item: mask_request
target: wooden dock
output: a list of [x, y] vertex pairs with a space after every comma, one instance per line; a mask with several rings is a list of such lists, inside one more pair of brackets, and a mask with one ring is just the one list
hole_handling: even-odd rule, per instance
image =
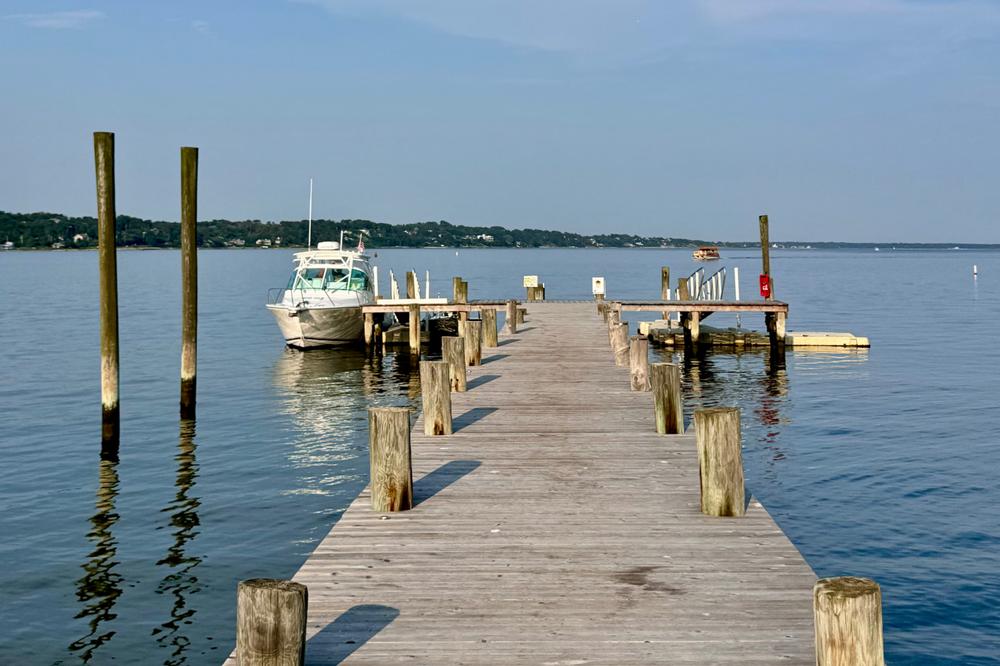
[[815, 573], [754, 498], [744, 518], [713, 518], [700, 514], [698, 462], [694, 434], [656, 436], [651, 394], [630, 391], [628, 369], [615, 366], [606, 326], [591, 303], [533, 302], [518, 334], [501, 336], [499, 348], [483, 350], [483, 365], [470, 368], [467, 393], [453, 393], [454, 435], [426, 437], [419, 423], [411, 430], [415, 505], [411, 511], [387, 514], [373, 512], [367, 488], [353, 503], [293, 578], [309, 592], [306, 664], [395, 664], [733, 664], [815, 663], [812, 595]]

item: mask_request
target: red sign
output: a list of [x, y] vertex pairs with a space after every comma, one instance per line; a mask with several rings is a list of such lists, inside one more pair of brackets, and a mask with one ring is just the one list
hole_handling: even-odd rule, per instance
[[769, 276], [765, 274], [761, 274], [759, 277], [760, 293], [762, 297], [766, 299], [770, 297], [771, 293], [771, 281]]

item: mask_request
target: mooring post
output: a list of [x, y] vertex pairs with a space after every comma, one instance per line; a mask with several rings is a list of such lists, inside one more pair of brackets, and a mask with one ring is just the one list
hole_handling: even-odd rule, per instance
[[116, 225], [114, 147], [114, 134], [109, 132], [94, 132], [94, 139], [98, 225], [99, 261], [101, 364], [102, 432], [102, 455], [116, 457], [119, 441], [119, 350], [116, 251]]
[[453, 279], [453, 291], [452, 302], [457, 304], [463, 302], [461, 299], [462, 287], [462, 278], [456, 275]]
[[516, 334], [517, 330], [517, 300], [508, 300], [506, 303], [505, 322], [504, 327], [507, 334]]
[[420, 376], [425, 435], [452, 435], [452, 412], [451, 397], [450, 366], [448, 360], [440, 361], [420, 361]]
[[884, 659], [881, 594], [879, 585], [871, 579], [852, 577], [836, 577], [819, 579], [814, 586], [813, 597], [816, 655], [816, 666], [884, 666]]
[[374, 328], [374, 315], [371, 313], [365, 313], [364, 315], [363, 332], [364, 342], [366, 346], [372, 346], [374, 342], [373, 338]]
[[[671, 300], [670, 277], [670, 267], [665, 266], [661, 268], [661, 294], [660, 299], [666, 301]], [[668, 310], [662, 312], [663, 319], [668, 319], [670, 314]]]
[[623, 322], [615, 325], [612, 331], [612, 347], [614, 354], [616, 366], [621, 367], [628, 367], [629, 361], [629, 342], [628, 340], [629, 326], [627, 322]]
[[396, 512], [410, 509], [413, 505], [413, 489], [410, 441], [410, 412], [409, 408], [387, 407], [368, 408], [370, 460], [370, 486], [372, 509], [378, 512]]
[[647, 338], [640, 335], [630, 337], [629, 348], [630, 385], [631, 391], [649, 391], [651, 387], [649, 372], [649, 367], [648, 352], [649, 342]]
[[524, 324], [527, 314], [527, 307], [518, 307], [516, 316], [517, 318], [517, 323], [520, 327], [520, 325]]
[[467, 390], [467, 366], [465, 358], [465, 342], [464, 337], [447, 336], [442, 338], [442, 358], [448, 362], [451, 391], [463, 392]]
[[237, 599], [236, 662], [241, 666], [299, 666], [304, 665], [306, 620], [308, 605], [308, 591], [305, 585], [285, 580], [265, 579], [251, 579], [238, 582]]
[[695, 411], [694, 419], [699, 460], [702, 513], [712, 516], [735, 517], [745, 515], [745, 503], [744, 474], [741, 453], [740, 414], [738, 408], [713, 408]]
[[420, 304], [410, 304], [408, 307], [408, 327], [409, 349], [411, 353], [419, 356], [421, 344], [420, 315]]
[[197, 339], [198, 313], [197, 227], [198, 147], [181, 147], [181, 253], [182, 275], [182, 338], [180, 404], [180, 417], [186, 419], [194, 418], [196, 411]]
[[496, 310], [492, 307], [487, 306], [481, 312], [483, 338], [482, 342], [484, 347], [491, 348], [496, 348], [498, 345], [498, 338], [496, 318]]
[[467, 365], [472, 366], [477, 366], [481, 364], [482, 354], [482, 320], [469, 320], [465, 322], [464, 330], [465, 344], [465, 356]]
[[684, 424], [681, 373], [679, 365], [667, 363], [653, 363], [650, 374], [653, 393], [656, 430], [658, 434], [682, 434], [684, 430]]
[[614, 334], [615, 328], [620, 322], [620, 311], [612, 308], [607, 319], [609, 344], [613, 350], [615, 349], [614, 340]]
[[416, 273], [413, 271], [406, 271], [406, 299], [419, 299], [420, 295], [416, 283]]

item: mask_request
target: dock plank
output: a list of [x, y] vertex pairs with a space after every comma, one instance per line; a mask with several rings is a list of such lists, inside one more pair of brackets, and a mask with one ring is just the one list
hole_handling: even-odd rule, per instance
[[697, 457], [693, 435], [656, 436], [650, 394], [630, 392], [627, 370], [615, 367], [604, 326], [591, 304], [532, 302], [526, 324], [516, 335], [502, 337], [498, 350], [484, 350], [485, 364], [470, 369], [470, 391], [453, 394], [456, 433], [446, 437], [424, 437], [419, 421], [412, 431], [415, 507], [406, 513], [380, 514], [371, 511], [367, 488], [351, 505], [293, 578], [309, 587], [307, 664], [725, 664], [814, 664], [811, 589], [816, 575], [760, 504], [753, 498], [743, 518], [709, 518], [699, 513]]

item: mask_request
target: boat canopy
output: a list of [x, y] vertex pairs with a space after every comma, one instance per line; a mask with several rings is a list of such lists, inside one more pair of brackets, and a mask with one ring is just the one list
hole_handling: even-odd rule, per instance
[[295, 266], [286, 288], [295, 290], [310, 289], [333, 291], [372, 291], [371, 270], [368, 257], [358, 252], [337, 249], [338, 244], [334, 242], [319, 244], [320, 249], [296, 253], [294, 257]]

